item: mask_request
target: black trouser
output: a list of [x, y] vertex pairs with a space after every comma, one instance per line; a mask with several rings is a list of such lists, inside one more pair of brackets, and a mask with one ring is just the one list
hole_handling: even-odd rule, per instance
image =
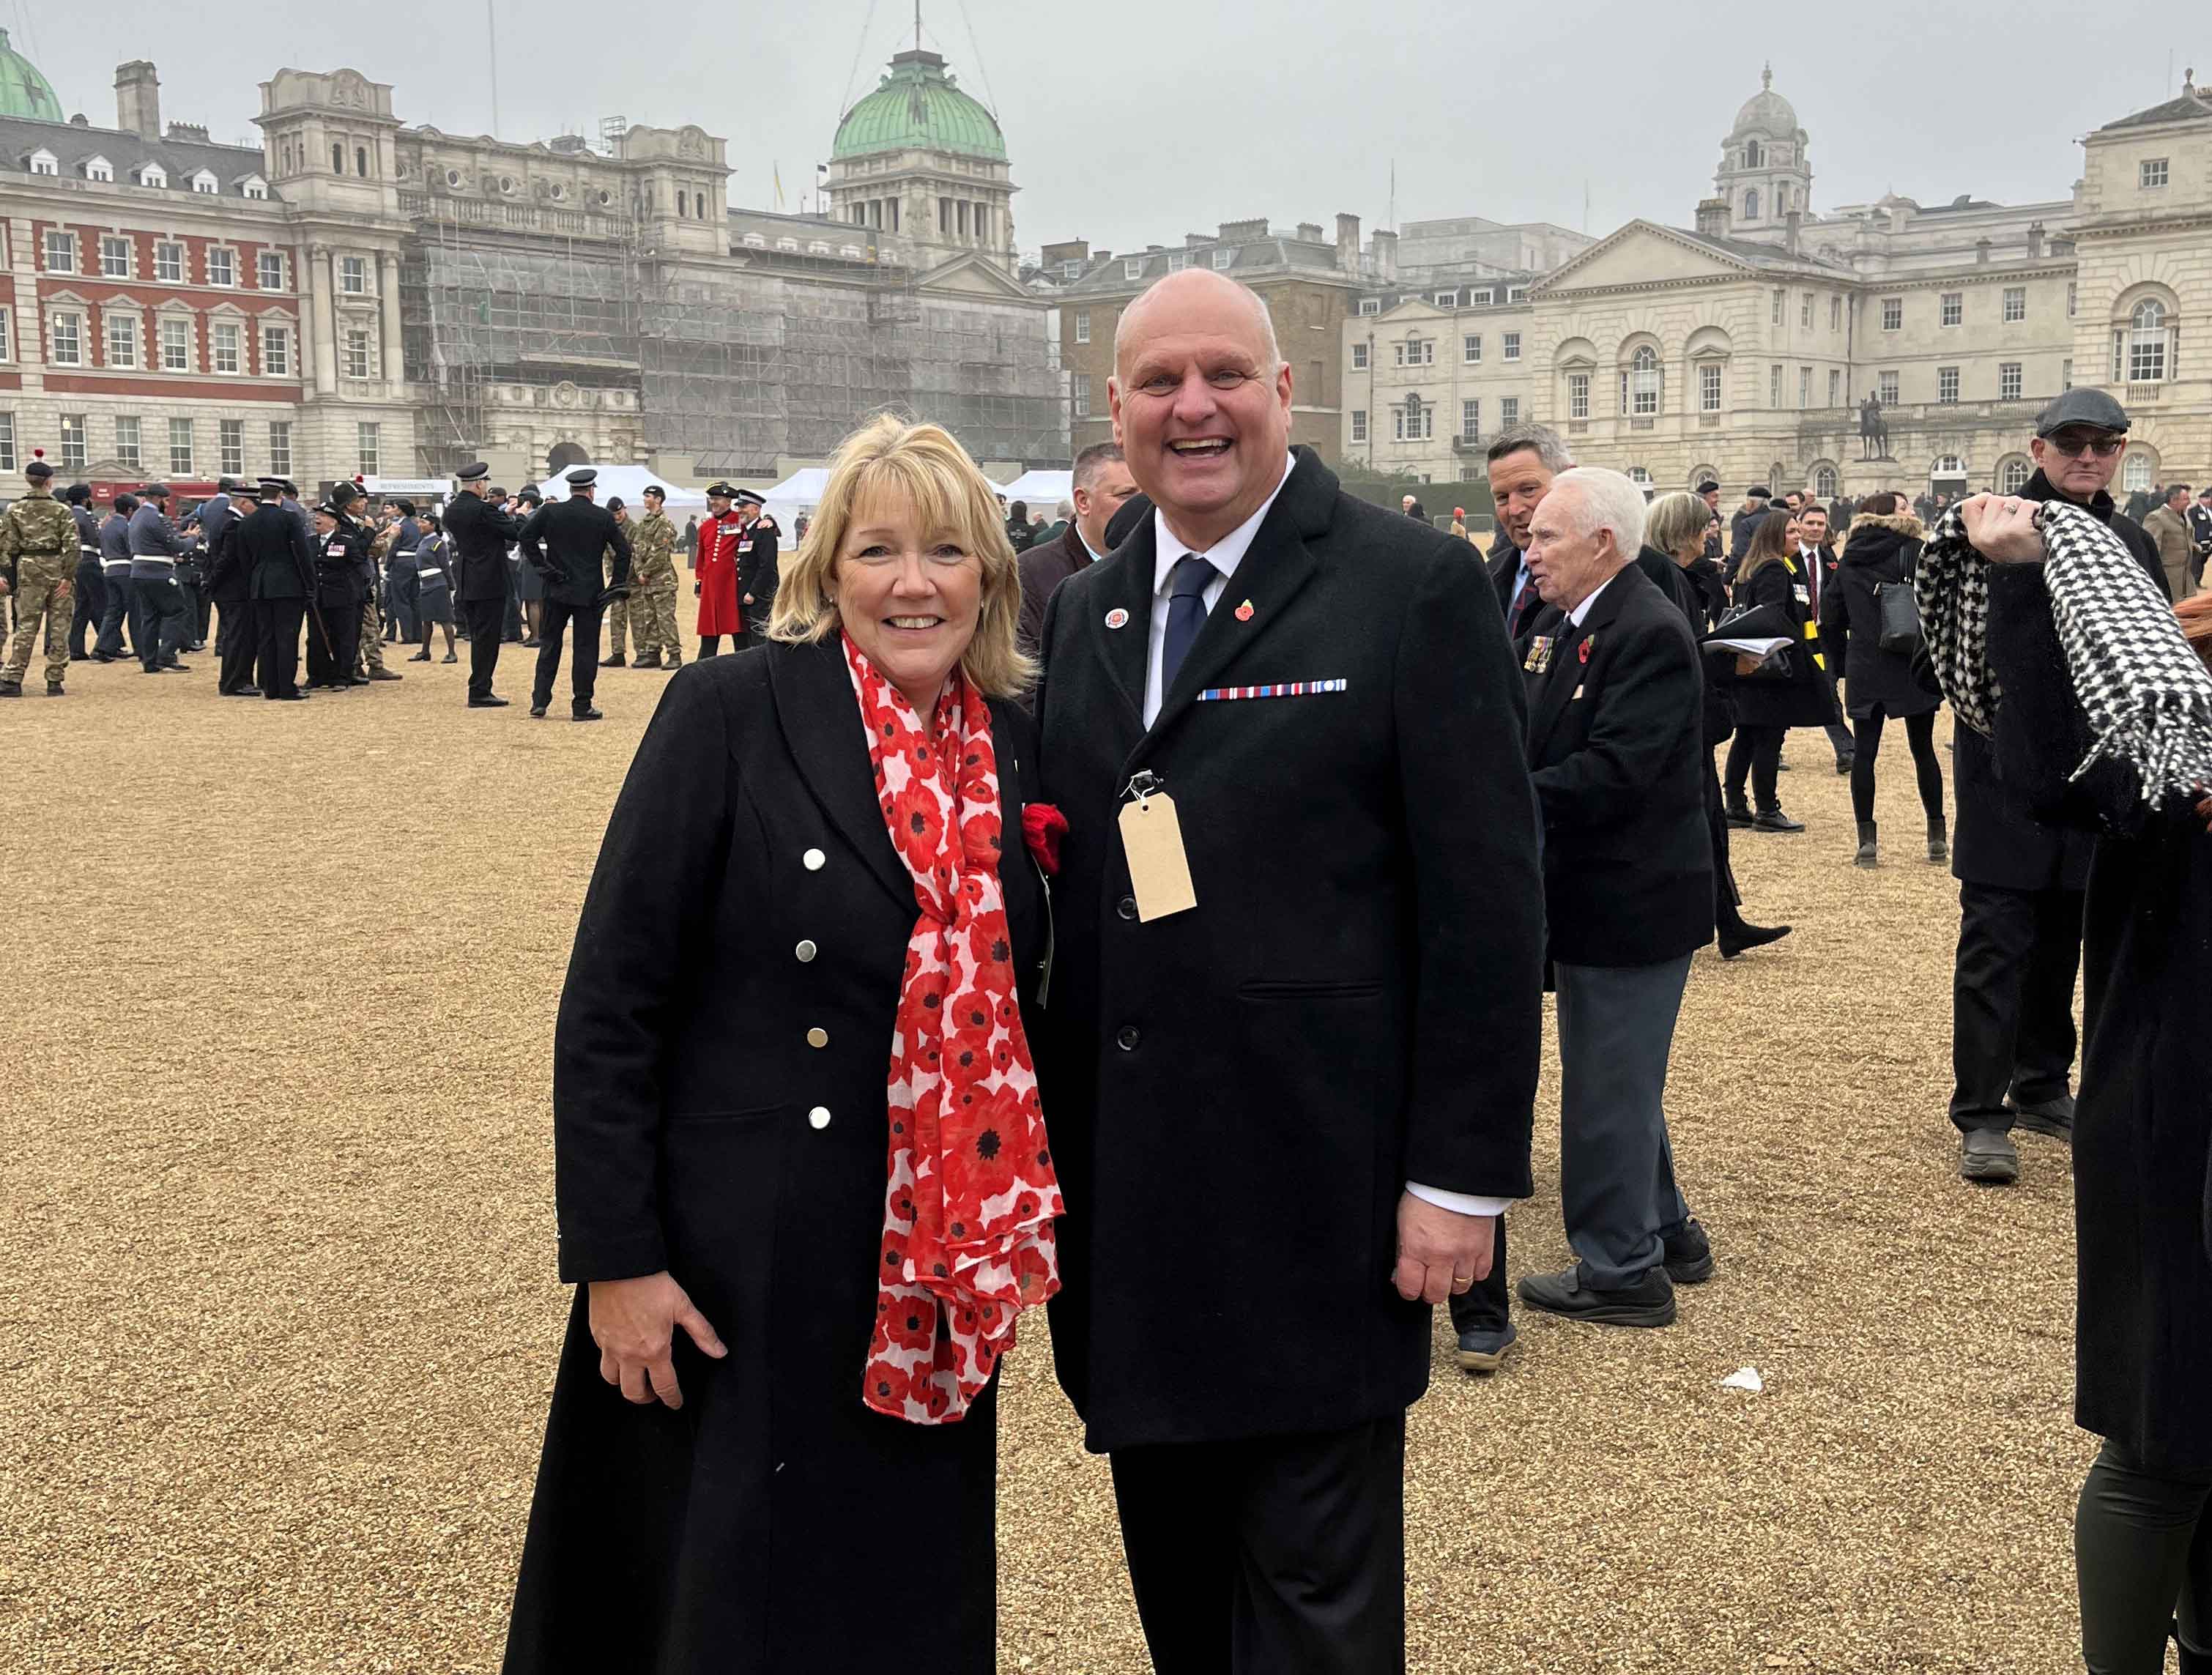
[[133, 577], [131, 586], [137, 609], [133, 629], [134, 640], [143, 667], [149, 671], [161, 664], [176, 663], [178, 648], [186, 632], [186, 603], [181, 588], [173, 576]]
[[1830, 711], [1830, 718], [1824, 725], [1824, 730], [1839, 763], [1851, 758], [1855, 755], [1856, 744], [1853, 731], [1844, 721], [1833, 675], [1825, 667], [1818, 670], [1818, 678]]
[[1403, 1413], [1337, 1430], [1285, 1437], [1127, 1448], [1112, 1453], [1111, 1466], [1130, 1578], [1156, 1675], [1393, 1675], [1404, 1670]]
[[226, 695], [252, 684], [258, 645], [258, 627], [250, 600], [221, 600], [216, 644], [219, 662], [218, 691]]
[[2081, 940], [2083, 896], [2080, 892], [2060, 889], [2027, 890], [1966, 882], [1960, 884], [1961, 924], [1954, 968], [1952, 1121], [1962, 1132], [1981, 1130], [2008, 1132], [2014, 1121], [2006, 1095], [2026, 1106], [2066, 1095], [2076, 1041], [2072, 1006]]
[[194, 580], [179, 583], [185, 602], [185, 624], [190, 642], [195, 648], [205, 643], [212, 615], [212, 603], [201, 582]]
[[1729, 829], [1726, 817], [1726, 805], [1711, 749], [1705, 750], [1705, 801], [1713, 853], [1717, 927], [1725, 939], [1727, 934], [1740, 930], [1745, 922], [1740, 912], [1741, 895], [1734, 879], [1729, 858]]
[[2212, 1670], [2212, 1482], [2175, 1479], [2147, 1472], [2123, 1446], [2107, 1440], [2086, 1477], [2076, 1510], [2075, 1551], [2085, 1665], [2090, 1675], [2156, 1675], [2165, 1668], [2165, 1647], [2171, 1625], [2178, 1629], [2184, 1675]]
[[481, 599], [471, 598], [460, 601], [461, 616], [468, 629], [471, 656], [467, 694], [471, 700], [493, 696], [492, 685], [501, 644], [501, 622], [511, 601], [504, 597]]
[[538, 648], [532, 691], [532, 708], [548, 707], [560, 663], [564, 628], [574, 627], [570, 648], [573, 712], [580, 713], [592, 707], [597, 672], [601, 614], [597, 605], [577, 606], [550, 596], [543, 603]]
[[[1903, 718], [1914, 766], [1918, 792], [1926, 817], [1932, 822], [1943, 819], [1945, 812], [1943, 779], [1933, 738], [1936, 715], [1932, 712]], [[1885, 727], [1885, 713], [1878, 707], [1857, 723], [1857, 743], [1850, 779], [1855, 818], [1863, 823], [1875, 820], [1875, 768]]]
[[97, 633], [105, 616], [107, 592], [102, 567], [96, 555], [81, 558], [75, 577], [72, 618], [68, 637], [68, 652], [72, 659], [82, 659], [88, 655], [87, 633]]
[[265, 700], [289, 697], [297, 692], [301, 631], [306, 613], [306, 600], [296, 598], [258, 598], [252, 602], [257, 646], [257, 681]]
[[[722, 636], [719, 634], [702, 634], [699, 638], [695, 660], [702, 660], [718, 654]], [[742, 646], [743, 635], [733, 636], [733, 646]]]
[[105, 604], [94, 647], [95, 652], [113, 658], [125, 655], [124, 632], [126, 616], [129, 620], [131, 649], [136, 651], [140, 640], [140, 625], [136, 606], [135, 591], [127, 570], [120, 567], [113, 571], [104, 571]]
[[1510, 1293], [1506, 1269], [1506, 1217], [1502, 1215], [1494, 1218], [1494, 1239], [1492, 1266], [1488, 1276], [1474, 1284], [1466, 1293], [1450, 1296], [1447, 1303], [1455, 1333], [1464, 1334], [1474, 1332], [1502, 1332], [1510, 1322]]
[[311, 624], [307, 643], [307, 671], [309, 685], [347, 685], [352, 682], [358, 662], [363, 604], [353, 603], [319, 605], [320, 629]]
[[1726, 792], [1728, 806], [1739, 808], [1744, 804], [1745, 782], [1748, 772], [1758, 811], [1766, 813], [1779, 810], [1776, 778], [1787, 727], [1739, 723], [1730, 744], [1726, 764]]

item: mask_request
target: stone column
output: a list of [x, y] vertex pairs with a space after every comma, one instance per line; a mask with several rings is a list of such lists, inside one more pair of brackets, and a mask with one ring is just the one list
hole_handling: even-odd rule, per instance
[[405, 379], [400, 303], [399, 258], [396, 252], [387, 251], [380, 253], [379, 264], [383, 372], [387, 391], [394, 399], [404, 395]]
[[333, 298], [332, 252], [327, 246], [314, 246], [309, 250], [309, 300], [305, 319], [313, 369], [313, 385], [317, 396], [334, 397], [337, 387], [337, 358]]

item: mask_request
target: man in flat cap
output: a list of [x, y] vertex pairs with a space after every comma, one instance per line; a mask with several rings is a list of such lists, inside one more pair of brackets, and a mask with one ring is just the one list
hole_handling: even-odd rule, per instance
[[0, 697], [21, 696], [22, 679], [44, 624], [46, 695], [62, 696], [68, 661], [67, 639], [78, 556], [78, 531], [67, 507], [51, 495], [52, 467], [38, 457], [25, 470], [27, 489], [0, 516], [0, 592], [12, 589], [15, 604], [15, 630], [0, 682]]
[[570, 648], [573, 719], [584, 722], [603, 719], [593, 702], [602, 608], [609, 586], [603, 567], [604, 555], [611, 548], [616, 555], [612, 586], [627, 592], [632, 553], [627, 533], [609, 512], [594, 502], [596, 470], [581, 466], [566, 474], [568, 498], [544, 506], [522, 525], [519, 543], [524, 560], [544, 578], [545, 593], [531, 709], [533, 719], [545, 717], [561, 659], [562, 629], [574, 624], [574, 642]]
[[487, 465], [471, 461], [455, 473], [459, 491], [446, 509], [446, 534], [453, 554], [455, 597], [462, 622], [468, 633], [471, 652], [467, 704], [472, 707], [504, 707], [507, 702], [491, 690], [502, 639], [503, 621], [511, 586], [507, 557], [507, 547], [520, 537], [520, 525], [490, 501]]
[[[1960, 1171], [1964, 1180], [2008, 1186], [2018, 1178], [2021, 1159], [2009, 1132], [2016, 1126], [2070, 1141], [2073, 1114], [2069, 1075], [2077, 1042], [2073, 1009], [2092, 842], [2089, 834], [2042, 824], [1997, 772], [1992, 742], [1971, 727], [1960, 726], [1954, 742], [1956, 817], [1951, 868], [1960, 886], [1961, 923], [1954, 977], [1954, 1091], [1948, 1113], [1961, 1138]], [[2120, 404], [2101, 391], [2083, 387], [2064, 392], [2041, 412], [2029, 450], [2038, 469], [2011, 503], [2064, 501], [2087, 510], [2119, 537], [2164, 594], [2168, 587], [2155, 546], [2137, 524], [2118, 513], [2108, 489], [2124, 453], [2130, 420]]]

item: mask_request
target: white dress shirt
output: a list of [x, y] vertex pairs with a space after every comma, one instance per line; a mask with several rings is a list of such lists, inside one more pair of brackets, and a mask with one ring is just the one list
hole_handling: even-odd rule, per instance
[[1609, 576], [1595, 589], [1576, 607], [1568, 615], [1568, 619], [1573, 627], [1578, 629], [1598, 598], [1610, 584], [1613, 578]]
[[[1171, 574], [1176, 563], [1196, 550], [1173, 534], [1162, 513], [1155, 507], [1156, 568], [1150, 627], [1144, 721], [1148, 729], [1157, 719], [1164, 702], [1163, 667]], [[1200, 555], [1219, 573], [1201, 594], [1210, 616], [1297, 462], [1294, 455], [1288, 457], [1284, 476], [1262, 505], [1247, 520]], [[1426, 1202], [1468, 1216], [1496, 1216], [1503, 1213], [1510, 1200], [1448, 1192], [1408, 1182], [1406, 1190]]]
[[1194, 552], [1207, 560], [1218, 573], [1200, 596], [1209, 616], [1297, 464], [1295, 455], [1286, 455], [1286, 467], [1274, 490], [1252, 516], [1210, 548], [1200, 552], [1173, 534], [1159, 508], [1155, 507], [1156, 572], [1150, 623], [1146, 684], [1143, 718], [1148, 730], [1157, 719], [1164, 701], [1163, 668], [1170, 575], [1177, 561]]

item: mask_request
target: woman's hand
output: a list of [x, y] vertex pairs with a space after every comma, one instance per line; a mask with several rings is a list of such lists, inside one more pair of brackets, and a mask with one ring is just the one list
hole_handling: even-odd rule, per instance
[[673, 1411], [683, 1406], [682, 1393], [672, 1364], [673, 1331], [680, 1326], [703, 1353], [716, 1359], [728, 1353], [710, 1324], [666, 1271], [651, 1276], [589, 1284], [588, 1318], [591, 1332], [601, 1352], [600, 1375], [608, 1383], [619, 1386], [626, 1399], [641, 1405], [658, 1399]]
[[2017, 497], [1984, 494], [1965, 501], [1960, 508], [1967, 542], [1985, 558], [1996, 562], [2041, 561], [2045, 556], [2044, 541], [2035, 522], [2038, 505]]

